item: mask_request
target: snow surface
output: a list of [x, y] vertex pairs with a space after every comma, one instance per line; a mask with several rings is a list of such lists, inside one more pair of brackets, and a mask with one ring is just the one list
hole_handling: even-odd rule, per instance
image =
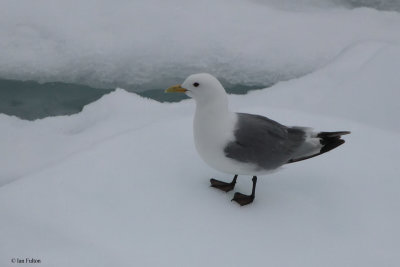
[[140, 0], [130, 1], [88, 0], [84, 1], [68, 0], [2, 0], [0, 6], [0, 77], [20, 80], [55, 81], [89, 84], [96, 87], [135, 86], [139, 89], [159, 89], [168, 81], [178, 78], [182, 80], [190, 74], [200, 72], [210, 72], [232, 84], [264, 85], [301, 76], [327, 64], [345, 49], [360, 42], [373, 41], [400, 44], [400, 17], [398, 12], [377, 10], [368, 8], [347, 9], [339, 3], [370, 4], [375, 0], [211, 0], [195, 1], [173, 0]]
[[[192, 120], [194, 105], [192, 100], [171, 104], [163, 104], [137, 96], [120, 89], [87, 106], [80, 114], [48, 118], [31, 122], [0, 114], [0, 182], [0, 266], [14, 266], [10, 259], [30, 257], [42, 259], [40, 266], [309, 266], [399, 266], [400, 232], [400, 169], [399, 165], [400, 133], [398, 118], [400, 46], [381, 42], [368, 42], [352, 46], [323, 68], [301, 78], [277, 84], [271, 88], [253, 92], [244, 96], [230, 96], [232, 109], [243, 112], [261, 113], [288, 125], [314, 126], [319, 131], [351, 130], [352, 134], [346, 137], [346, 144], [320, 157], [287, 166], [279, 172], [259, 179], [255, 203], [242, 207], [230, 201], [234, 192], [226, 194], [209, 187], [209, 177], [228, 180], [232, 178], [207, 167], [196, 154], [192, 138]], [[251, 178], [240, 176], [236, 190], [245, 193], [250, 192]]]

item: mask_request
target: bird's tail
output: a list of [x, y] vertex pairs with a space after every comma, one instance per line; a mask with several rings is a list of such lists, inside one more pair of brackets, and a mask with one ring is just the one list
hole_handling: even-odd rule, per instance
[[[307, 139], [304, 144], [304, 149], [300, 148], [299, 153], [296, 153], [293, 158], [288, 161], [288, 163], [298, 162], [304, 160], [320, 155], [329, 151], [345, 143], [345, 140], [341, 139], [342, 135], [346, 135], [351, 133], [348, 131], [338, 131], [336, 132], [323, 132], [315, 133]], [[314, 147], [311, 151], [310, 147]]]

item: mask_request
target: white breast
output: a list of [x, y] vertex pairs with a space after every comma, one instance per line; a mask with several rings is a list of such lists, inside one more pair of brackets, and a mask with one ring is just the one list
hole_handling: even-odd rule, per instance
[[210, 166], [219, 171], [231, 174], [250, 174], [255, 168], [252, 164], [241, 163], [225, 157], [224, 149], [227, 143], [234, 140], [234, 131], [236, 123], [238, 119], [237, 114], [229, 111], [221, 112], [221, 110], [215, 111], [211, 109], [202, 109], [196, 108], [196, 111], [194, 119], [194, 138], [196, 149], [203, 160]]

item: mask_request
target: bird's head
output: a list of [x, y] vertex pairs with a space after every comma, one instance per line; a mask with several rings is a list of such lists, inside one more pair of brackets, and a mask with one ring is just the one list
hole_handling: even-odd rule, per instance
[[169, 88], [164, 92], [177, 92], [184, 93], [190, 97], [194, 98], [197, 103], [207, 103], [224, 100], [226, 99], [226, 91], [218, 80], [213, 76], [209, 74], [205, 73], [200, 73], [191, 75], [180, 85], [176, 85]]

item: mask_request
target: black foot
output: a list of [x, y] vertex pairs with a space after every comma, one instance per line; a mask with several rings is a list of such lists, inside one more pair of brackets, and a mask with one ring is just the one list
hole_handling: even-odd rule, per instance
[[234, 189], [236, 182], [237, 176], [236, 174], [231, 183], [228, 183], [214, 179], [210, 179], [211, 187], [213, 187], [221, 190], [225, 192], [228, 192]]
[[237, 192], [235, 193], [233, 199], [230, 201], [235, 201], [242, 206], [249, 204], [253, 202], [255, 197], [255, 192], [257, 180], [257, 176], [253, 176], [252, 181], [253, 182], [252, 193], [251, 195], [245, 195], [241, 193]]
[[255, 197], [253, 196], [255, 195], [245, 195], [241, 193], [237, 192], [234, 195], [233, 199], [230, 201], [235, 201], [242, 206], [252, 203]]

